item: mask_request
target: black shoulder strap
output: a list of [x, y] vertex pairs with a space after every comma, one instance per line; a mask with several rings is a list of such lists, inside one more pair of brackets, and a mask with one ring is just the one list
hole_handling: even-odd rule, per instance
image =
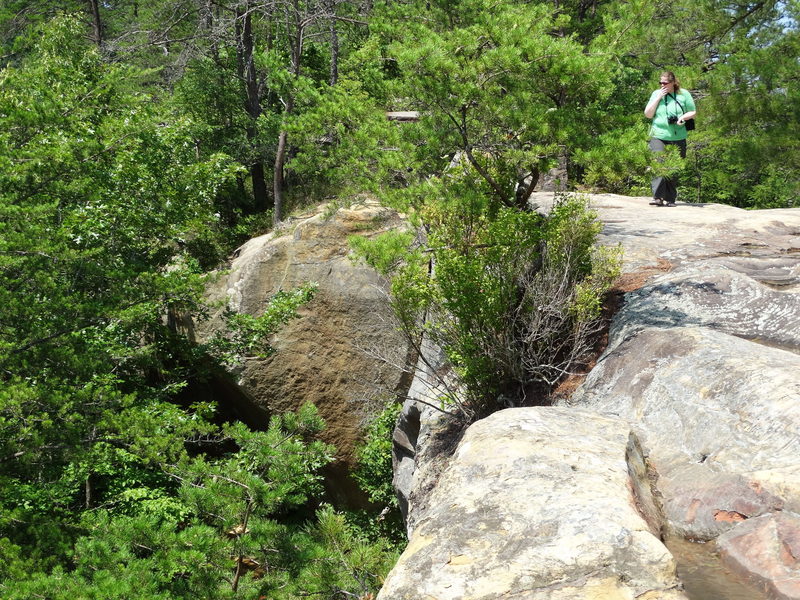
[[677, 103], [680, 108], [682, 113], [685, 112], [682, 105], [677, 98], [677, 92], [676, 92], [672, 94], [667, 94], [667, 96], [672, 96], [673, 100]]

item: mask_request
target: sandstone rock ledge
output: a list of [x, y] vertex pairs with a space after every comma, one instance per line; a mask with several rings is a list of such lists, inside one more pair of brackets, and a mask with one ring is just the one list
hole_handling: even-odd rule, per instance
[[638, 436], [650, 467], [656, 472], [655, 488], [663, 503], [666, 530], [691, 540], [717, 540], [722, 556], [737, 569], [769, 590], [770, 598], [800, 600], [800, 428], [800, 209], [748, 211], [714, 204], [679, 204], [676, 208], [650, 210], [645, 199], [598, 194], [590, 199], [604, 224], [603, 241], [624, 246], [626, 272], [649, 272], [652, 276], [638, 289], [626, 294], [624, 308], [613, 318], [607, 350], [568, 404], [626, 420]]
[[[432, 450], [444, 431], [436, 412], [416, 401], [413, 384], [395, 439], [397, 489], [408, 505], [409, 546], [379, 595], [380, 600], [488, 598], [562, 599], [681, 598], [670, 556], [651, 532], [660, 528], [694, 541], [716, 539], [724, 561], [781, 600], [800, 600], [800, 301], [800, 209], [747, 211], [723, 205], [679, 203], [675, 208], [649, 207], [647, 199], [600, 194], [589, 197], [603, 224], [602, 242], [624, 247], [625, 304], [612, 323], [608, 348], [576, 394], [563, 407], [507, 410], [471, 426], [451, 460]], [[554, 199], [551, 193], [536, 193], [531, 201], [546, 211]], [[651, 490], [658, 506], [647, 501]]]
[[684, 598], [676, 577], [674, 560], [645, 519], [655, 515], [637, 441], [626, 422], [578, 409], [537, 407], [504, 410], [470, 426], [426, 503], [415, 515], [416, 525], [409, 544], [378, 596], [379, 600], [423, 599], [454, 600], [501, 598], [535, 600], [600, 600], [676, 600]]

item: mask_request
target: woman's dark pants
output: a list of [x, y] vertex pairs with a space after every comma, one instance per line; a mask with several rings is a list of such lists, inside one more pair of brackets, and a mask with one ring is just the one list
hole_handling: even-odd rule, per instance
[[[671, 179], [667, 177], [654, 177], [651, 182], [652, 192], [653, 198], [660, 198], [669, 203], [674, 203], [677, 198], [677, 190], [676, 183]], [[686, 140], [680, 140], [672, 141], [653, 138], [649, 142], [649, 149], [653, 152], [659, 153], [665, 150], [666, 145], [676, 145], [679, 147], [681, 158], [686, 158]]]

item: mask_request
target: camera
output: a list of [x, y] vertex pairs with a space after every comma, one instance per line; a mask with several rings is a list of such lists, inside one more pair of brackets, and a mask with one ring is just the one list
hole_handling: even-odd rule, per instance
[[673, 124], [677, 124], [679, 117], [675, 115], [672, 115], [668, 116], [668, 124], [675, 125]]

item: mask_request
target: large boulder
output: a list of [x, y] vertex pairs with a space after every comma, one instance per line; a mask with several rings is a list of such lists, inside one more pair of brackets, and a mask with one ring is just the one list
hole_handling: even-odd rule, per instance
[[[639, 438], [654, 478], [668, 529], [689, 539], [717, 539], [741, 569], [788, 597], [784, 578], [796, 575], [768, 565], [780, 552], [747, 557], [739, 550], [751, 540], [769, 540], [770, 548], [795, 548], [796, 530], [785, 524], [780, 515], [800, 509], [800, 301], [800, 209], [745, 211], [728, 206], [680, 204], [675, 208], [649, 208], [645, 199], [598, 194], [591, 199], [604, 224], [603, 242], [621, 244], [625, 254], [624, 275], [634, 282], [611, 326], [608, 347], [581, 387], [566, 404], [626, 420]], [[785, 526], [768, 528], [765, 524], [781, 521]]]
[[[612, 325], [610, 339], [611, 348], [645, 328], [700, 327], [717, 331], [765, 345], [795, 351], [800, 350], [800, 311], [798, 307], [798, 294], [781, 291], [757, 279], [766, 276], [762, 271], [751, 276], [735, 270], [735, 265], [726, 266], [706, 263], [692, 263], [679, 266], [672, 271], [658, 276], [639, 289], [630, 292], [625, 299], [625, 305], [615, 317]], [[800, 272], [793, 276], [787, 267], [782, 276], [796, 282], [800, 277]], [[778, 271], [769, 274], [774, 278], [778, 277]], [[800, 266], [799, 254], [795, 265]]]
[[323, 206], [307, 215], [291, 220], [276, 232], [250, 240], [239, 249], [229, 268], [208, 290], [209, 300], [218, 301], [220, 309], [200, 331], [205, 338], [222, 327], [222, 312], [225, 308], [241, 313], [260, 315], [272, 296], [280, 290], [289, 290], [308, 282], [317, 283], [318, 290], [313, 300], [299, 310], [299, 318], [284, 326], [271, 342], [277, 352], [269, 358], [244, 357], [232, 374], [236, 384], [268, 414], [292, 411], [307, 402], [315, 403], [326, 423], [323, 439], [336, 446], [337, 461], [328, 473], [328, 487], [338, 500], [359, 503], [359, 496], [347, 473], [353, 464], [355, 448], [362, 439], [362, 421], [366, 414], [376, 409], [376, 402], [404, 393], [410, 383], [404, 374], [410, 351], [392, 320], [387, 301], [386, 283], [371, 268], [352, 260], [348, 242], [349, 235], [373, 236], [388, 230], [407, 226], [399, 214], [369, 200], [352, 206], [338, 209]]
[[706, 328], [683, 327], [667, 329], [648, 328], [619, 343], [600, 360], [572, 401], [580, 406], [626, 419], [636, 430], [659, 477], [658, 488], [664, 498], [664, 511], [672, 528], [686, 537], [710, 540], [742, 519], [784, 508], [800, 511], [800, 366], [800, 355], [758, 344]]
[[652, 499], [641, 452], [626, 422], [577, 409], [540, 407], [503, 410], [470, 426], [423, 506], [416, 507], [415, 524], [409, 544], [377, 598], [389, 600], [429, 598], [461, 600], [499, 598], [540, 600], [621, 599], [643, 598], [669, 600], [684, 598], [675, 573], [675, 562], [657, 536], [658, 509]]

